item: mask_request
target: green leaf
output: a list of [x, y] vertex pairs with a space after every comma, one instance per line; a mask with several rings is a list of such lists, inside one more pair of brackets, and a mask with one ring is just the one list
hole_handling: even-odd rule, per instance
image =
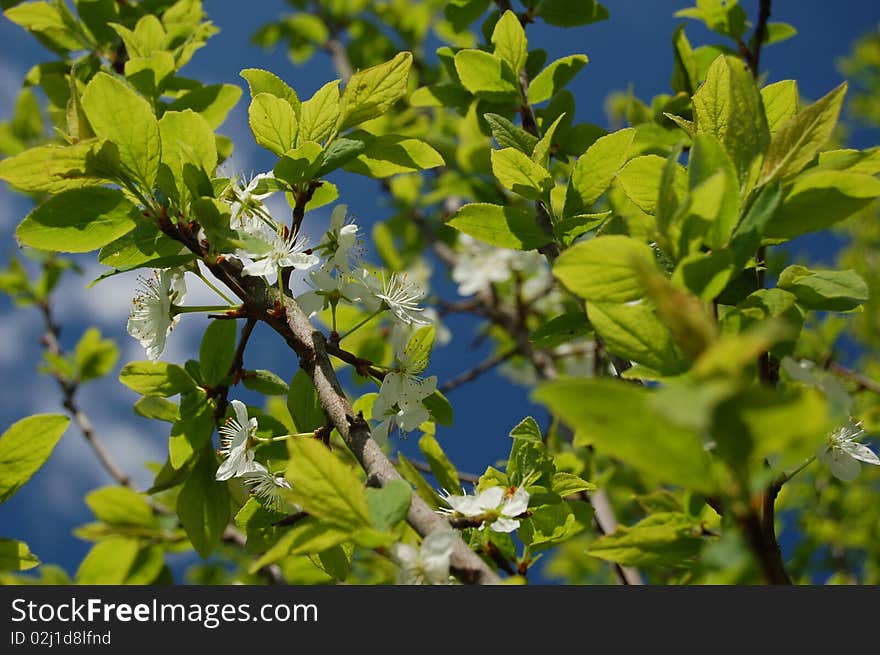
[[569, 216], [586, 212], [602, 195], [626, 162], [628, 152], [636, 134], [636, 129], [626, 128], [597, 139], [577, 161], [572, 171], [566, 194], [564, 214]]
[[290, 455], [286, 476], [293, 486], [296, 501], [306, 512], [340, 527], [352, 530], [370, 525], [370, 517], [362, 481], [352, 468], [343, 463], [324, 444], [312, 439], [292, 439], [287, 441]]
[[533, 394], [534, 398], [549, 407], [551, 411], [577, 430], [575, 445], [593, 444], [597, 451], [618, 459], [664, 482], [700, 491], [711, 493], [715, 487], [710, 466], [710, 461], [697, 432], [674, 423], [654, 407], [651, 400], [652, 392], [640, 386], [620, 381], [582, 378], [548, 382], [541, 385]]
[[770, 140], [769, 131], [762, 107], [761, 97], [748, 66], [739, 57], [731, 55], [721, 55], [714, 60], [708, 70], [705, 82], [693, 96], [693, 108], [697, 134], [711, 134], [721, 142], [734, 164], [741, 187], [746, 190], [751, 189], [756, 175], [755, 168], [766, 151]]
[[[711, 134], [696, 134], [693, 139], [688, 168], [689, 187], [691, 200], [689, 211], [708, 223], [705, 241], [712, 249], [718, 249], [727, 244], [736, 225], [739, 215], [739, 192], [740, 186], [735, 167], [720, 141]], [[702, 198], [699, 191], [700, 187], [704, 190], [709, 190], [713, 198]], [[714, 184], [710, 182], [720, 174]]]
[[286, 182], [291, 185], [296, 185], [308, 180], [315, 179], [319, 170], [324, 162], [324, 151], [318, 143], [311, 141], [306, 141], [297, 148], [286, 152], [279, 160], [273, 170], [275, 178]]
[[225, 483], [218, 482], [215, 478], [217, 468], [214, 453], [209, 447], [200, 453], [198, 460], [189, 477], [178, 495], [176, 509], [182, 525], [194, 549], [203, 559], [209, 557], [221, 541], [223, 533], [230, 519], [230, 496]]
[[602, 5], [594, 0], [543, 0], [538, 6], [539, 14], [548, 24], [561, 27], [574, 27], [608, 19], [609, 15], [608, 10]]
[[175, 71], [176, 65], [173, 57], [170, 53], [163, 51], [157, 51], [145, 57], [132, 57], [125, 62], [124, 69], [126, 79], [139, 93], [148, 98], [155, 98], [162, 94], [162, 90], [167, 86], [170, 78]]
[[200, 451], [210, 440], [214, 430], [214, 412], [212, 407], [206, 406], [198, 414], [182, 411], [186, 408], [181, 407], [181, 418], [172, 425], [169, 438], [169, 465], [175, 469], [180, 469], [189, 463], [194, 454]]
[[0, 503], [5, 502], [22, 486], [27, 482], [49, 457], [57, 442], [70, 423], [69, 417], [56, 414], [36, 414], [13, 423], [0, 437]]
[[[617, 178], [624, 192], [629, 199], [644, 212], [652, 215], [656, 213], [660, 191], [661, 181], [667, 160], [657, 155], [646, 155], [632, 158], [620, 171]], [[686, 194], [687, 184], [687, 174], [684, 168], [676, 164], [674, 180], [674, 187], [677, 197], [684, 198]]]
[[76, 583], [82, 585], [120, 585], [124, 583], [137, 558], [141, 546], [137, 540], [121, 537], [111, 537], [95, 544], [80, 564], [75, 575]]
[[602, 337], [609, 352], [619, 356], [639, 363], [656, 371], [671, 375], [682, 373], [688, 366], [675, 346], [671, 332], [659, 319], [649, 304], [644, 300], [624, 304], [587, 302], [587, 314], [596, 332]]
[[490, 154], [493, 174], [504, 187], [524, 197], [535, 200], [543, 197], [552, 188], [553, 182], [549, 172], [542, 166], [534, 162], [526, 155], [516, 148], [506, 148], [502, 150], [492, 150]]
[[510, 68], [505, 66], [502, 59], [495, 55], [476, 49], [465, 49], [456, 53], [454, 60], [455, 67], [462, 85], [471, 93], [490, 102], [504, 103], [513, 101], [519, 93], [518, 81]]
[[189, 192], [183, 177], [188, 166], [192, 166], [212, 177], [217, 164], [217, 150], [213, 130], [203, 117], [191, 110], [183, 111], [166, 111], [159, 122], [159, 126], [162, 145], [161, 169], [159, 176], [160, 184], [167, 193], [174, 193], [183, 202]]
[[449, 221], [448, 225], [479, 240], [499, 247], [523, 250], [538, 249], [552, 240], [537, 224], [537, 220], [533, 212], [486, 203], [472, 203], [462, 206]]
[[686, 93], [690, 97], [698, 87], [700, 79], [698, 74], [696, 61], [692, 47], [685, 33], [684, 25], [680, 25], [676, 30], [672, 38], [675, 57], [675, 68], [673, 72], [672, 85], [674, 91]]
[[451, 405], [448, 400], [439, 390], [435, 390], [432, 394], [422, 400], [422, 404], [430, 413], [432, 418], [438, 425], [447, 426], [453, 425], [454, 419], [453, 410]]
[[869, 295], [868, 285], [855, 270], [827, 271], [812, 271], [802, 266], [789, 266], [780, 273], [776, 287], [792, 292], [796, 296], [799, 304], [809, 309], [823, 311], [849, 311], [868, 301]]
[[731, 239], [730, 248], [734, 252], [735, 262], [735, 271], [741, 270], [753, 255], [760, 245], [762, 237], [766, 229], [779, 207], [782, 199], [782, 190], [778, 184], [772, 184], [762, 189], [746, 215], [735, 229]]
[[710, 253], [700, 252], [694, 252], [682, 258], [678, 263], [672, 277], [672, 282], [681, 288], [689, 290], [705, 302], [711, 302], [723, 292], [731, 278], [734, 271], [734, 257], [731, 251], [725, 249], [714, 251]]
[[38, 249], [59, 252], [87, 252], [102, 247], [132, 230], [135, 226], [136, 209], [120, 190], [100, 187], [91, 187], [65, 191], [53, 196], [35, 209], [21, 222], [16, 231], [16, 236], [22, 244]]
[[301, 112], [301, 123], [298, 139], [300, 144], [310, 141], [321, 143], [335, 133], [340, 113], [340, 104], [339, 83], [337, 79], [326, 84], [316, 91], [310, 99], [302, 103]]
[[771, 137], [775, 137], [780, 128], [797, 114], [799, 97], [796, 80], [783, 80], [763, 87], [760, 91], [763, 105]]
[[576, 244], [563, 252], [553, 265], [553, 275], [563, 283], [570, 291], [587, 300], [597, 302], [627, 302], [644, 297], [645, 288], [641, 278], [641, 270], [655, 268], [653, 250], [647, 245], [630, 237], [619, 235], [597, 237]]
[[716, 409], [713, 416], [712, 434], [716, 444], [714, 452], [733, 466], [749, 464], [747, 471], [758, 472], [766, 459], [770, 458], [776, 470], [781, 471], [798, 466], [815, 453], [817, 446], [834, 427], [829, 420], [827, 403], [822, 393], [815, 388], [803, 387], [795, 389], [779, 390], [748, 389], [722, 402]]
[[237, 326], [235, 321], [227, 320], [212, 320], [206, 329], [201, 342], [199, 359], [201, 372], [204, 382], [210, 386], [216, 386], [228, 375], [234, 356], [236, 345]]
[[344, 167], [347, 171], [376, 178], [383, 178], [398, 174], [420, 171], [445, 165], [443, 157], [427, 143], [419, 139], [397, 135], [384, 135], [374, 138], [357, 158], [347, 163]]
[[126, 487], [114, 486], [106, 486], [90, 492], [85, 496], [85, 501], [97, 519], [112, 525], [125, 526], [139, 526], [153, 528], [157, 525], [156, 519], [150, 506], [144, 496]]
[[283, 534], [274, 545], [250, 566], [250, 572], [254, 573], [265, 567], [288, 557], [322, 551], [347, 541], [350, 537], [350, 532], [329, 524], [310, 519], [305, 519]]
[[507, 63], [512, 71], [518, 75], [524, 66], [528, 55], [527, 40], [524, 29], [515, 13], [507, 9], [496, 23], [491, 38], [491, 42], [494, 46], [494, 54]]
[[564, 57], [553, 62], [538, 74], [530, 83], [528, 89], [528, 99], [531, 104], [538, 104], [549, 99], [566, 86], [583, 67], [588, 61], [587, 55], [578, 54]]
[[107, 375], [114, 367], [119, 355], [118, 347], [112, 339], [102, 339], [100, 329], [92, 327], [85, 332], [76, 345], [74, 352], [74, 359], [76, 364], [77, 376], [80, 381], [84, 382]]
[[[15, 6], [11, 6], [3, 13], [9, 20], [34, 34], [40, 41], [53, 50], [69, 50], [73, 51], [88, 48], [92, 46], [74, 27], [69, 20], [64, 20], [70, 15], [66, 5], [47, 2], [28, 2]], [[3, 3], [4, 8], [12, 3]]]
[[532, 551], [566, 541], [588, 528], [591, 524], [593, 516], [593, 511], [589, 503], [577, 501], [562, 501], [539, 506], [533, 510], [531, 516], [523, 521], [518, 533], [521, 539]]
[[433, 435], [424, 434], [419, 441], [419, 448], [429, 463], [432, 472], [440, 485], [450, 493], [457, 493], [461, 490], [461, 485], [456, 468], [449, 460], [443, 451], [438, 441]]
[[688, 568], [697, 565], [703, 544], [706, 540], [701, 534], [700, 527], [694, 524], [693, 519], [681, 513], [661, 512], [651, 515], [633, 526], [619, 526], [614, 532], [602, 536], [588, 546], [589, 554], [604, 560], [627, 566], [647, 567], [660, 566]]
[[163, 547], [159, 545], [150, 545], [146, 546], [141, 546], [137, 556], [130, 569], [123, 584], [126, 585], [141, 585], [158, 584], [158, 578], [166, 572], [170, 576], [170, 572], [165, 568], [164, 554], [165, 552]]
[[126, 386], [140, 394], [167, 397], [186, 392], [195, 388], [195, 383], [186, 371], [178, 365], [161, 362], [142, 361], [129, 363], [120, 371], [119, 380]]
[[183, 94], [168, 105], [167, 110], [178, 111], [190, 109], [202, 116], [212, 129], [218, 128], [225, 120], [229, 112], [236, 104], [241, 96], [242, 91], [240, 87], [230, 84], [218, 84], [201, 86]]
[[246, 388], [268, 396], [286, 396], [289, 392], [289, 386], [283, 379], [271, 371], [259, 369], [244, 371], [242, 377], [242, 382]]
[[441, 506], [441, 502], [440, 498], [432, 486], [427, 482], [422, 474], [399, 452], [397, 468], [403, 478], [413, 486], [418, 494], [432, 509], [436, 509]]
[[288, 409], [298, 431], [303, 432], [314, 430], [323, 425], [326, 421], [326, 417], [318, 399], [312, 382], [305, 370], [298, 370], [289, 386], [287, 401]]
[[409, 72], [412, 64], [412, 52], [401, 52], [389, 61], [357, 72], [348, 81], [340, 101], [339, 130], [343, 130], [384, 114], [400, 99], [406, 95]]
[[818, 170], [798, 176], [787, 189], [782, 205], [773, 215], [766, 226], [764, 237], [771, 239], [788, 239], [809, 232], [823, 229], [843, 220], [864, 208], [880, 195], [880, 181], [875, 176], [834, 170]]
[[497, 114], [491, 113], [485, 113], [484, 117], [489, 126], [493, 136], [500, 148], [515, 148], [526, 155], [531, 156], [538, 139], [521, 128], [513, 124], [506, 118]]
[[347, 578], [350, 572], [350, 551], [338, 545], [322, 551], [317, 554], [317, 561], [311, 556], [312, 562], [337, 581], [342, 582]]
[[134, 229], [104, 246], [98, 254], [98, 261], [109, 267], [128, 270], [142, 266], [154, 260], [187, 255], [180, 255], [185, 247], [179, 242], [164, 234], [151, 222], [144, 221], [138, 223]]
[[81, 99], [82, 106], [92, 128], [97, 136], [105, 137], [117, 146], [121, 165], [149, 191], [153, 188], [159, 168], [161, 152], [161, 143], [158, 123], [150, 103], [122, 81], [103, 72], [98, 72], [86, 87]]
[[23, 542], [4, 538], [0, 538], [0, 571], [22, 571], [34, 568], [40, 564], [39, 558], [31, 552], [27, 544]]
[[518, 424], [510, 431], [509, 436], [515, 440], [520, 440], [539, 444], [543, 444], [543, 438], [541, 430], [534, 418], [529, 415]]
[[149, 419], [159, 420], [171, 423], [177, 422], [180, 418], [178, 405], [172, 402], [158, 396], [142, 396], [134, 405], [133, 409], [139, 415]]
[[396, 479], [388, 481], [382, 488], [366, 488], [366, 498], [371, 524], [375, 529], [384, 531], [393, 529], [400, 522], [406, 518], [411, 502], [412, 493], [410, 485], [405, 480]]
[[818, 101], [803, 110], [781, 125], [771, 141], [764, 163], [762, 174], [762, 183], [777, 179], [786, 179], [798, 174], [816, 155], [829, 139], [836, 124], [847, 88], [848, 83], [844, 82]]
[[[279, 156], [292, 149], [296, 146], [298, 122], [295, 112], [288, 102], [268, 93], [259, 93], [253, 98], [249, 107], [249, 123], [257, 143]], [[305, 127], [305, 115], [303, 119]]]
[[547, 128], [543, 130], [543, 135], [536, 144], [531, 156], [532, 161], [545, 168], [549, 168], [551, 150], [554, 145], [559, 145], [554, 142], [556, 129], [560, 126], [567, 117], [563, 111]]
[[536, 349], [553, 348], [574, 339], [588, 336], [592, 331], [591, 326], [584, 312], [570, 312], [559, 315], [540, 325], [531, 333], [530, 340]]
[[564, 498], [564, 497], [587, 491], [594, 491], [598, 488], [593, 484], [584, 480], [578, 476], [567, 472], [558, 472], [553, 475], [551, 490], [555, 493]]
[[0, 160], [0, 178], [16, 188], [28, 192], [44, 192], [55, 194], [72, 189], [98, 185], [108, 182], [118, 162], [118, 156], [115, 146], [107, 143], [105, 139], [92, 139], [67, 146], [51, 144], [31, 148], [11, 157]]
[[246, 80], [249, 86], [250, 93], [252, 97], [260, 93], [268, 93], [284, 100], [288, 102], [294, 110], [299, 119], [301, 104], [295, 90], [277, 76], [270, 72], [265, 70], [254, 68], [240, 70], [240, 76]]

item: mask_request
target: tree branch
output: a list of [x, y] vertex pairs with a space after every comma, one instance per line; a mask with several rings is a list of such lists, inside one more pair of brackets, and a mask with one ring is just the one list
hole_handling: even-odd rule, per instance
[[[131, 488], [132, 484], [130, 477], [119, 466], [97, 436], [92, 423], [88, 416], [78, 405], [75, 396], [80, 384], [76, 381], [66, 380], [56, 372], [51, 375], [56, 380], [62, 395], [62, 405], [70, 414], [77, 425], [86, 441], [92, 449], [103, 468], [118, 484]], [[42, 338], [42, 342], [47, 352], [57, 356], [63, 356], [63, 352], [60, 346], [59, 337], [60, 329], [53, 319], [49, 300], [44, 300], [38, 304], [44, 320], [45, 330]]]
[[831, 372], [856, 384], [858, 390], [866, 390], [880, 395], [880, 383], [864, 375], [843, 366], [829, 359], [825, 364], [825, 368]]
[[481, 362], [471, 369], [461, 374], [441, 385], [438, 389], [444, 394], [454, 390], [459, 387], [478, 378], [479, 376], [504, 362], [518, 354], [518, 349], [514, 348], [491, 356]]
[[[197, 239], [198, 224], [192, 223], [188, 225], [162, 225], [164, 232], [182, 243], [202, 259], [210, 271], [239, 297], [247, 314], [266, 323], [282, 337], [299, 357], [300, 365], [311, 379], [324, 412], [369, 477], [383, 485], [392, 480], [402, 479], [390, 461], [371, 437], [370, 429], [363, 416], [354, 414], [331, 365], [324, 336], [314, 328], [287, 290], [283, 299], [277, 296], [277, 290], [268, 288], [261, 278], [243, 275], [241, 262], [233, 258], [211, 258]], [[471, 584], [492, 584], [500, 581], [496, 573], [471, 549], [459, 537], [454, 544], [451, 560], [451, 572], [463, 582]], [[445, 527], [446, 522], [421, 499], [414, 495], [407, 518], [408, 522], [422, 537]]]

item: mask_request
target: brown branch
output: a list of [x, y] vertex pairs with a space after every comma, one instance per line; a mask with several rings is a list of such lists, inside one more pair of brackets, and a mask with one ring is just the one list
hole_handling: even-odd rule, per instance
[[[227, 375], [232, 377], [232, 384], [238, 384], [243, 372], [243, 361], [244, 353], [253, 330], [256, 324], [256, 320], [250, 317], [246, 321], [244, 325], [230, 366]], [[228, 403], [228, 399], [229, 385], [222, 385], [214, 390], [216, 400], [215, 419], [218, 424], [224, 417]]]
[[767, 35], [767, 28], [771, 13], [771, 0], [760, 0], [757, 24], [754, 31], [752, 48], [748, 61], [751, 72], [757, 78], [760, 72], [760, 60], [762, 51], [763, 43]]
[[[64, 379], [60, 375], [52, 374], [62, 393], [62, 405], [69, 412], [104, 469], [120, 485], [134, 490], [134, 486], [131, 479], [115, 461], [99, 439], [89, 417], [78, 405], [74, 399], [79, 386], [77, 382]], [[47, 352], [57, 356], [64, 356], [59, 341], [60, 328], [53, 318], [49, 301], [45, 300], [38, 304], [45, 323], [45, 331], [42, 337], [42, 342]], [[223, 541], [243, 548], [247, 539], [236, 529], [230, 526], [223, 532]], [[279, 569], [275, 566], [261, 568], [260, 573], [272, 584], [283, 584], [284, 580]], [[169, 508], [152, 498], [147, 498], [153, 513], [160, 516], [169, 516], [174, 514]]]
[[859, 391], [865, 390], [880, 394], [880, 383], [866, 376], [841, 365], [829, 359], [825, 362], [824, 367], [831, 372], [849, 381], [854, 383]]
[[[276, 289], [268, 289], [261, 278], [243, 275], [241, 262], [232, 258], [211, 258], [197, 239], [198, 224], [162, 225], [166, 234], [181, 242], [202, 259], [213, 275], [238, 296], [249, 315], [268, 324], [283, 338], [299, 357], [300, 365], [310, 377], [322, 407], [343, 440], [358, 460], [368, 476], [383, 485], [392, 480], [402, 479], [394, 466], [372, 438], [369, 426], [361, 415], [354, 414], [331, 365], [324, 336], [314, 328], [288, 291], [283, 299], [278, 297]], [[471, 549], [462, 540], [456, 539], [451, 558], [451, 570], [462, 582], [474, 584], [500, 582], [497, 574]], [[423, 536], [445, 526], [445, 521], [422, 500], [414, 496], [407, 518], [411, 526]]]
[[[56, 380], [62, 395], [62, 405], [70, 414], [105, 471], [120, 485], [131, 488], [132, 484], [130, 477], [119, 466], [97, 436], [92, 423], [88, 416], [78, 405], [75, 398], [79, 385], [78, 381], [66, 379], [58, 373], [52, 373], [52, 377]], [[42, 342], [46, 351], [55, 356], [64, 356], [59, 341], [60, 329], [53, 319], [49, 300], [44, 300], [38, 304], [44, 320], [45, 331], [42, 337]]]
[[448, 393], [463, 385], [476, 379], [483, 374], [518, 354], [518, 349], [514, 348], [491, 356], [481, 362], [471, 369], [442, 384], [438, 389], [443, 393]]

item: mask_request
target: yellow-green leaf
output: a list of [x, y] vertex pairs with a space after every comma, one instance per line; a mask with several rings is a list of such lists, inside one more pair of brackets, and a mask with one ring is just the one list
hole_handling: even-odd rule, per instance
[[351, 78], [347, 84], [340, 101], [339, 131], [384, 114], [400, 99], [406, 94], [408, 77], [412, 61], [412, 52], [401, 52], [389, 61], [357, 72]]
[[103, 72], [98, 72], [88, 84], [82, 96], [81, 103], [90, 124], [97, 136], [106, 138], [117, 146], [121, 166], [148, 190], [152, 190], [159, 168], [161, 153], [161, 143], [158, 123], [150, 103], [124, 82]]
[[29, 480], [48, 458], [57, 442], [68, 426], [70, 421], [69, 417], [56, 414], [37, 414], [20, 420], [11, 425], [0, 437], [0, 503], [4, 502]]

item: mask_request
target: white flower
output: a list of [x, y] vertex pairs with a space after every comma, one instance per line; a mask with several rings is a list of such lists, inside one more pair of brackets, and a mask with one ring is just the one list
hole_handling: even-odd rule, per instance
[[256, 418], [249, 418], [246, 406], [240, 401], [232, 399], [231, 404], [234, 410], [235, 418], [228, 418], [224, 424], [219, 428], [220, 438], [220, 452], [227, 457], [217, 470], [215, 478], [219, 480], [227, 480], [233, 477], [239, 477], [256, 470], [255, 466], [253, 449], [249, 447], [251, 438], [255, 435], [258, 426]]
[[436, 390], [438, 377], [434, 376], [424, 379], [398, 372], [386, 374], [372, 408], [373, 419], [381, 421], [373, 430], [374, 437], [382, 441], [386, 439], [393, 422], [403, 434], [414, 430], [431, 417], [421, 402]]
[[253, 462], [252, 469], [239, 476], [249, 488], [252, 494], [264, 505], [276, 511], [292, 514], [299, 512], [302, 508], [290, 501], [285, 493], [293, 489], [290, 484], [282, 475], [271, 474], [260, 462]]
[[407, 347], [410, 335], [410, 331], [396, 324], [392, 331], [391, 340], [397, 361], [395, 369], [387, 373], [382, 381], [378, 395], [373, 404], [373, 417], [381, 421], [375, 430], [382, 439], [386, 437], [392, 423], [395, 423], [402, 432], [409, 432], [431, 418], [422, 401], [437, 389], [437, 376], [422, 379], [417, 375], [424, 370], [427, 360], [423, 358], [415, 360]]
[[271, 190], [264, 193], [255, 193], [262, 180], [275, 180], [272, 171], [254, 176], [246, 185], [242, 175], [230, 183], [229, 194], [233, 197], [230, 203], [231, 217], [230, 224], [232, 228], [258, 238], [262, 235], [265, 224], [259, 216], [264, 207], [263, 200], [272, 194]]
[[373, 311], [384, 309], [391, 311], [394, 318], [402, 323], [409, 325], [427, 325], [432, 322], [422, 315], [423, 309], [417, 305], [424, 297], [424, 292], [417, 286], [408, 282], [406, 277], [393, 272], [387, 280], [383, 277], [381, 282], [364, 269], [360, 278], [372, 298], [362, 299], [369, 305], [373, 305]]
[[850, 423], [839, 428], [828, 435], [826, 441], [817, 453], [817, 459], [827, 465], [834, 476], [843, 481], [850, 481], [856, 478], [860, 471], [860, 462], [880, 466], [880, 458], [866, 446], [855, 441], [865, 433], [860, 423]]
[[459, 284], [457, 291], [460, 296], [467, 296], [472, 295], [486, 288], [491, 284], [503, 282], [510, 278], [514, 251], [507, 249], [494, 247], [480, 242], [465, 234], [460, 234], [458, 241], [460, 248], [457, 260], [452, 272], [452, 279]]
[[138, 340], [145, 349], [150, 360], [156, 361], [164, 351], [167, 336], [180, 318], [172, 315], [172, 306], [181, 303], [185, 297], [186, 289], [183, 273], [172, 269], [154, 269], [151, 278], [140, 278], [141, 286], [140, 292], [135, 296], [126, 329], [130, 335]]
[[529, 499], [529, 493], [522, 488], [516, 488], [506, 489], [496, 485], [474, 496], [466, 495], [445, 495], [444, 500], [450, 505], [451, 509], [442, 508], [439, 512], [459, 516], [484, 519], [478, 529], [482, 529], [488, 523], [490, 529], [497, 532], [511, 532], [519, 528], [520, 522], [516, 517], [522, 514], [527, 510]]
[[320, 260], [316, 255], [307, 253], [307, 241], [295, 235], [285, 236], [280, 232], [275, 234], [266, 252], [241, 252], [241, 254], [255, 260], [243, 267], [243, 274], [253, 276], [269, 276], [277, 272], [279, 267], [286, 268], [308, 269], [318, 264]]
[[337, 270], [335, 277], [323, 268], [310, 272], [308, 281], [315, 290], [305, 292], [296, 298], [297, 303], [305, 314], [310, 318], [330, 305], [331, 297], [343, 298], [352, 302], [358, 300], [363, 289], [363, 285], [353, 282], [349, 276]]
[[404, 585], [427, 584], [448, 584], [450, 575], [449, 568], [451, 555], [455, 539], [454, 530], [441, 528], [432, 532], [425, 537], [419, 549], [408, 544], [396, 543], [390, 549], [392, 558], [400, 567], [397, 577], [397, 584]]
[[330, 228], [323, 237], [319, 245], [328, 256], [327, 264], [332, 268], [336, 268], [344, 272], [349, 272], [352, 252], [358, 241], [358, 226], [352, 222], [346, 223], [347, 205], [338, 205], [331, 214]]

